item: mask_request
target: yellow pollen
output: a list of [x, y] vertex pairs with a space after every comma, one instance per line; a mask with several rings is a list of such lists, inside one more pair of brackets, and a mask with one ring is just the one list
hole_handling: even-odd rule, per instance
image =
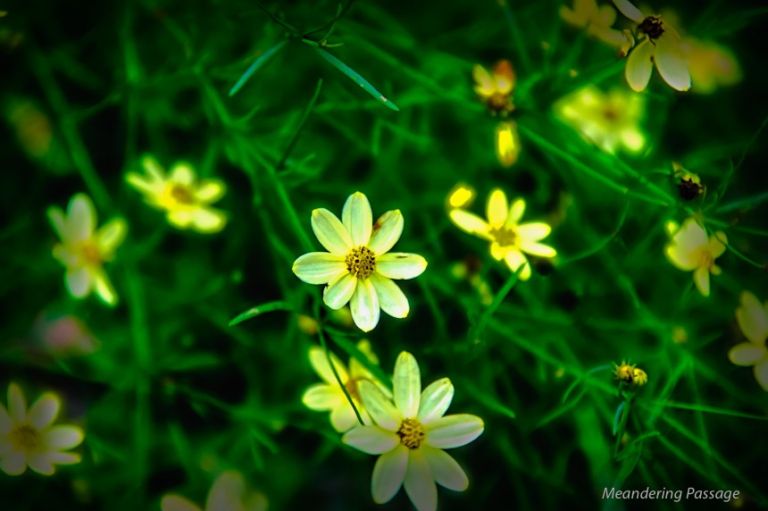
[[171, 188], [169, 193], [173, 199], [180, 203], [185, 204], [191, 204], [195, 202], [195, 199], [193, 194], [188, 187], [178, 184], [174, 184]]
[[423, 427], [418, 420], [411, 418], [405, 418], [402, 422], [396, 434], [400, 437], [401, 443], [410, 449], [418, 449], [425, 437], [425, 432]]
[[98, 246], [91, 240], [87, 240], [82, 243], [80, 250], [80, 254], [84, 262], [87, 264], [96, 266], [101, 264], [103, 262], [103, 258], [100, 250]]
[[12, 445], [17, 449], [26, 452], [33, 452], [40, 446], [41, 440], [39, 432], [30, 425], [24, 424], [11, 431], [9, 436]]
[[376, 262], [375, 254], [369, 248], [364, 246], [360, 246], [350, 251], [345, 258], [345, 262], [349, 273], [360, 279], [366, 279], [375, 272]]
[[345, 387], [351, 398], [359, 403], [361, 401], [361, 397], [359, 393], [358, 384], [359, 379], [351, 378], [346, 382]]
[[497, 243], [501, 246], [510, 246], [515, 245], [516, 239], [517, 237], [515, 231], [511, 229], [504, 227], [499, 228], [495, 228], [491, 229], [489, 233]]

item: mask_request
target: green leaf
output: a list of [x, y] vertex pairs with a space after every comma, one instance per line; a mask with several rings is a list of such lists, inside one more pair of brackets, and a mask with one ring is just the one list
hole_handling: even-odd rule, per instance
[[286, 45], [287, 40], [284, 40], [273, 46], [260, 55], [249, 67], [230, 90], [228, 94], [230, 97], [236, 94], [252, 76], [253, 74], [265, 64]]
[[237, 316], [228, 323], [229, 327], [234, 326], [247, 320], [268, 312], [277, 311], [292, 311], [293, 309], [292, 305], [284, 301], [273, 301], [247, 310]]

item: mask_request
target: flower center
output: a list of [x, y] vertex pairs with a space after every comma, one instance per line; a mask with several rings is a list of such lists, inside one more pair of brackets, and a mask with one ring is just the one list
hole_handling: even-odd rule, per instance
[[405, 418], [402, 422], [396, 434], [400, 437], [401, 443], [410, 449], [418, 449], [425, 437], [425, 432], [423, 427], [418, 420], [411, 418]]
[[617, 121], [619, 117], [619, 113], [615, 108], [611, 107], [608, 107], [603, 110], [603, 116], [606, 121], [612, 122]]
[[509, 246], [514, 245], [517, 237], [515, 232], [511, 228], [501, 227], [499, 228], [492, 228], [489, 233], [497, 243], [501, 246]]
[[358, 402], [361, 402], [361, 397], [359, 392], [358, 383], [360, 379], [356, 378], [350, 378], [345, 384], [346, 389], [352, 399]]
[[103, 261], [102, 253], [96, 243], [91, 240], [85, 240], [80, 246], [79, 254], [86, 265], [96, 266], [100, 265]]
[[652, 40], [658, 39], [664, 32], [663, 24], [660, 16], [648, 16], [642, 21], [638, 27], [640, 31], [644, 33]]
[[365, 279], [374, 273], [376, 266], [376, 258], [374, 252], [367, 247], [361, 246], [351, 250], [346, 256], [345, 261], [349, 273], [360, 279]]
[[178, 184], [173, 184], [170, 190], [170, 196], [178, 202], [184, 204], [193, 204], [195, 200], [194, 196], [189, 188], [185, 186]]
[[34, 452], [41, 444], [41, 438], [39, 432], [31, 426], [26, 424], [18, 427], [10, 432], [10, 443], [18, 450], [26, 452]]

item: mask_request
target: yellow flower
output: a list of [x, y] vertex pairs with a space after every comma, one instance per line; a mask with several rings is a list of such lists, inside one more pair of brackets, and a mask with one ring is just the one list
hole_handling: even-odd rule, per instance
[[467, 207], [472, 203], [476, 195], [475, 189], [465, 184], [459, 183], [449, 192], [447, 204], [449, 209]]
[[[247, 489], [242, 475], [238, 472], [230, 470], [222, 473], [214, 482], [208, 494], [204, 511], [266, 511], [268, 503], [264, 495], [259, 492], [252, 492]], [[164, 495], [161, 501], [161, 511], [201, 511], [203, 509], [186, 498], [175, 494]]]
[[111, 306], [117, 304], [117, 295], [108, 277], [103, 268], [103, 264], [112, 260], [116, 249], [122, 243], [128, 227], [123, 219], [114, 219], [96, 231], [97, 217], [91, 198], [84, 194], [77, 194], [70, 199], [66, 215], [58, 206], [49, 208], [48, 217], [61, 242], [56, 244], [52, 255], [66, 267], [65, 282], [70, 294], [76, 298], [84, 298], [94, 290], [102, 301]]
[[397, 360], [394, 371], [394, 403], [378, 387], [365, 380], [360, 383], [361, 396], [375, 424], [355, 427], [344, 435], [343, 442], [367, 454], [380, 455], [373, 470], [371, 487], [373, 500], [378, 504], [389, 502], [403, 485], [407, 495], [418, 511], [434, 511], [437, 506], [437, 489], [435, 483], [455, 491], [465, 491], [469, 484], [466, 474], [456, 461], [443, 450], [467, 445], [484, 431], [484, 423], [479, 417], [467, 414], [444, 415], [453, 399], [454, 389], [448, 377], [437, 380], [422, 391], [418, 364], [410, 353], [402, 352]]
[[[696, 286], [703, 296], [710, 296], [710, 274], [719, 275], [722, 270], [715, 264], [715, 260], [725, 251], [727, 240], [725, 233], [720, 231], [708, 237], [706, 231], [691, 217], [684, 222], [683, 226], [674, 232], [671, 242], [665, 247], [666, 254], [673, 265], [684, 271], [694, 271], [693, 279]], [[667, 226], [668, 230], [674, 230], [674, 226]]]
[[713, 42], [702, 41], [691, 37], [684, 37], [682, 44], [682, 50], [687, 62], [691, 76], [693, 93], [709, 94], [715, 91], [718, 87], [734, 85], [741, 80], [741, 69], [734, 55], [728, 49]]
[[[310, 409], [318, 411], [331, 411], [330, 419], [333, 426], [338, 432], [345, 432], [358, 423], [355, 413], [334, 375], [325, 352], [322, 348], [314, 347], [309, 350], [310, 363], [318, 375], [323, 379], [325, 383], [316, 384], [307, 389], [302, 398], [302, 402]], [[361, 381], [368, 381], [377, 384], [383, 392], [388, 393], [385, 387], [355, 358], [351, 358], [348, 370], [335, 355], [331, 354], [330, 357], [340, 379], [353, 401], [365, 424], [370, 424], [370, 417], [361, 400], [358, 387]], [[357, 348], [373, 363], [378, 365], [378, 359], [372, 351], [370, 344], [366, 339], [358, 343]]]
[[679, 35], [669, 22], [663, 21], [660, 15], [646, 15], [627, 0], [612, 0], [616, 7], [628, 18], [637, 24], [637, 34], [640, 41], [629, 54], [625, 70], [626, 79], [632, 89], [639, 92], [646, 88], [651, 76], [654, 63], [663, 80], [673, 88], [680, 91], [687, 91], [691, 86], [691, 78]]
[[614, 90], [606, 94], [594, 85], [589, 85], [561, 99], [555, 104], [555, 111], [560, 119], [580, 132], [585, 139], [595, 144], [607, 153], [614, 154], [618, 148], [634, 153], [641, 151], [645, 145], [645, 137], [639, 126], [645, 107], [645, 100], [641, 95], [624, 90]]
[[633, 374], [635, 369], [635, 365], [622, 361], [622, 363], [618, 365], [614, 364], [614, 377], [618, 380], [629, 383], [631, 383], [633, 378]]
[[74, 464], [80, 461], [80, 455], [65, 451], [79, 445], [84, 437], [82, 429], [71, 425], [53, 425], [61, 407], [61, 400], [54, 393], [44, 393], [28, 410], [24, 394], [17, 384], [11, 383], [8, 389], [8, 409], [0, 403], [0, 469], [12, 476], [23, 474], [27, 467], [34, 471], [43, 475], [52, 475], [55, 471], [55, 464]]
[[166, 211], [168, 222], [181, 229], [192, 229], [202, 233], [214, 233], [223, 229], [227, 220], [226, 213], [210, 206], [224, 195], [226, 188], [223, 182], [213, 179], [197, 179], [193, 168], [185, 163], [176, 163], [167, 177], [163, 169], [153, 157], [145, 156], [141, 161], [146, 172], [144, 176], [131, 172], [126, 175], [126, 181], [143, 194], [147, 203], [156, 208]]
[[496, 129], [496, 151], [498, 159], [502, 166], [507, 167], [514, 165], [518, 159], [521, 147], [520, 140], [517, 128], [516, 123], [510, 121], [499, 123]]
[[572, 25], [578, 28], [585, 29], [588, 35], [595, 37], [612, 46], [620, 48], [624, 48], [628, 46], [627, 36], [619, 30], [611, 28], [616, 19], [616, 11], [609, 5], [598, 6], [596, 0], [573, 0], [573, 8], [562, 6], [560, 10], [560, 15], [563, 20]]
[[505, 115], [513, 111], [514, 107], [511, 97], [513, 91], [516, 84], [516, 75], [512, 66], [508, 60], [500, 60], [494, 67], [491, 74], [485, 68], [480, 65], [475, 65], [473, 69], [473, 77], [475, 81], [475, 85], [474, 90], [480, 98], [488, 107], [492, 113]]
[[741, 293], [741, 305], [736, 311], [736, 318], [742, 332], [749, 341], [733, 346], [728, 355], [731, 362], [740, 366], [753, 366], [755, 378], [764, 390], [768, 392], [768, 349], [766, 349], [766, 341], [768, 337], [768, 301], [762, 304], [752, 293], [745, 291]]
[[524, 199], [517, 199], [509, 206], [505, 193], [499, 189], [494, 189], [489, 197], [487, 207], [487, 221], [470, 212], [458, 208], [450, 211], [449, 215], [454, 224], [464, 231], [490, 242], [490, 253], [495, 260], [504, 260], [511, 271], [515, 272], [522, 267], [520, 278], [527, 281], [531, 275], [531, 269], [525, 254], [541, 257], [550, 258], [556, 255], [556, 249], [538, 242], [550, 234], [551, 228], [548, 224], [541, 222], [519, 224], [526, 207]]
[[645, 371], [639, 368], [634, 368], [632, 376], [632, 383], [637, 386], [642, 386], [646, 384], [648, 380], [648, 377]]
[[387, 211], [373, 224], [371, 207], [366, 196], [359, 191], [349, 196], [343, 208], [341, 221], [327, 209], [321, 208], [313, 210], [311, 219], [312, 228], [319, 241], [328, 252], [315, 252], [304, 254], [295, 261], [292, 269], [299, 279], [311, 284], [326, 284], [322, 299], [330, 309], [338, 310], [349, 302], [354, 323], [363, 331], [371, 331], [378, 323], [381, 310], [393, 317], [404, 318], [409, 314], [409, 303], [405, 295], [391, 279], [413, 279], [426, 269], [427, 261], [417, 254], [388, 252], [401, 237], [404, 221], [400, 210]]

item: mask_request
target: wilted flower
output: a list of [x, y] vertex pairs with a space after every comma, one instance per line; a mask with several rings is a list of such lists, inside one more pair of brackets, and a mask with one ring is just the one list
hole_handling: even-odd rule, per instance
[[736, 311], [736, 318], [742, 332], [748, 341], [735, 346], [730, 350], [728, 355], [731, 362], [740, 366], [753, 366], [755, 378], [764, 390], [768, 392], [768, 350], [765, 345], [768, 338], [768, 300], [762, 305], [754, 294], [744, 291], [741, 295], [741, 305]]
[[667, 256], [674, 266], [684, 271], [694, 271], [693, 279], [697, 288], [703, 296], [710, 296], [710, 274], [719, 275], [722, 270], [715, 264], [715, 260], [725, 251], [727, 240], [725, 233], [719, 231], [709, 237], [703, 227], [694, 218], [688, 218], [678, 230], [674, 224], [668, 227], [671, 231], [672, 239], [665, 249]]
[[[214, 482], [209, 492], [206, 502], [205, 511], [266, 511], [268, 504], [266, 497], [261, 493], [248, 490], [242, 476], [239, 472], [230, 470], [222, 473]], [[169, 494], [162, 497], [161, 504], [162, 511], [202, 511], [202, 508], [186, 498], [175, 494]]]
[[695, 199], [702, 195], [705, 191], [705, 186], [701, 183], [701, 179], [698, 175], [688, 171], [679, 164], [675, 162], [673, 166], [674, 175], [677, 181], [678, 192], [681, 198], [688, 201]]
[[507, 60], [499, 60], [490, 73], [480, 65], [475, 65], [473, 69], [473, 77], [475, 81], [475, 91], [480, 98], [487, 106], [492, 113], [497, 114], [506, 115], [514, 110], [514, 106], [511, 96], [516, 84], [516, 75], [511, 63]]

